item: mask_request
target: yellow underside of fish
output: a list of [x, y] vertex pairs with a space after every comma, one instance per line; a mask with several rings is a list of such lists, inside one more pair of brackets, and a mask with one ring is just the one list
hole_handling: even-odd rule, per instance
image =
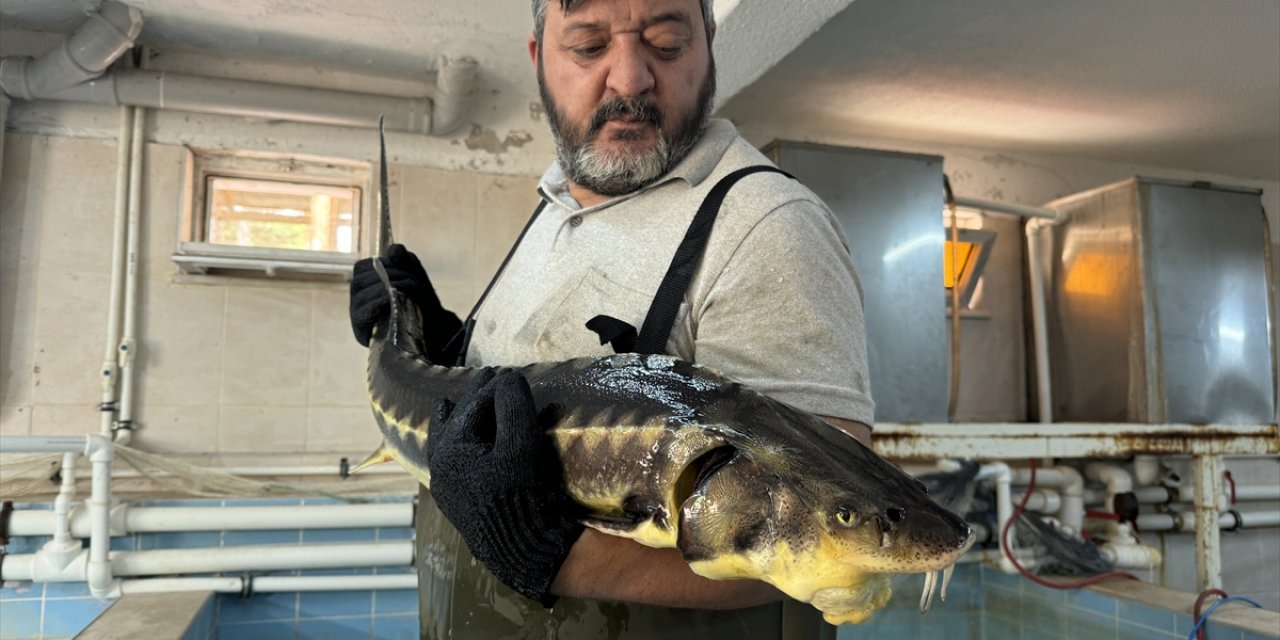
[[765, 581], [795, 599], [810, 603], [823, 612], [825, 621], [837, 625], [863, 622], [888, 602], [892, 592], [887, 574], [852, 568], [848, 564], [850, 552], [847, 547], [835, 544], [828, 536], [821, 536], [818, 546], [807, 550], [797, 550], [785, 542], [741, 553], [723, 554], [711, 559], [691, 562], [689, 567], [697, 574], [710, 579], [752, 579]]

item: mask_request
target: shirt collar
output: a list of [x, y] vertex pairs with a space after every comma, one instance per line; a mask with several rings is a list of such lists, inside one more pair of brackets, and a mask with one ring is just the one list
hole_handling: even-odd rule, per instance
[[558, 161], [554, 162], [544, 173], [538, 185], [539, 192], [545, 199], [570, 211], [578, 213], [589, 212], [616, 204], [677, 179], [683, 179], [692, 187], [696, 187], [707, 178], [718, 164], [728, 147], [738, 135], [736, 128], [727, 119], [711, 119], [702, 136], [686, 156], [672, 170], [649, 185], [630, 193], [615, 197], [589, 208], [583, 209], [571, 195], [568, 188], [568, 180]]

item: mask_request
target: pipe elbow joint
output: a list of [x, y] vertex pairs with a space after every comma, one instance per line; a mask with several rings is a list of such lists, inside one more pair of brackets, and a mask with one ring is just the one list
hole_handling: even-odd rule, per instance
[[99, 434], [88, 434], [87, 439], [85, 455], [89, 457], [90, 462], [95, 464], [112, 463], [114, 456], [114, 447], [110, 436], [106, 436]]
[[110, 597], [118, 593], [118, 587], [113, 578], [110, 560], [90, 560], [87, 569], [87, 581], [90, 592], [95, 598], [102, 599]]
[[1116, 465], [1103, 463], [1091, 463], [1085, 466], [1087, 475], [1092, 479], [1106, 485], [1109, 493], [1114, 494], [1132, 491], [1133, 487], [1132, 476], [1124, 469]]
[[979, 479], [993, 479], [999, 482], [1011, 483], [1012, 477], [1012, 472], [1007, 463], [1000, 461], [986, 462], [981, 466], [978, 476]]
[[1067, 465], [1060, 465], [1053, 468], [1063, 476], [1064, 482], [1061, 489], [1063, 494], [1069, 496], [1083, 496], [1084, 488], [1084, 478], [1075, 468]]
[[452, 58], [441, 56], [439, 60], [435, 94], [432, 100], [430, 131], [431, 135], [445, 135], [455, 130], [461, 125], [467, 100], [475, 87], [479, 63], [468, 57]]

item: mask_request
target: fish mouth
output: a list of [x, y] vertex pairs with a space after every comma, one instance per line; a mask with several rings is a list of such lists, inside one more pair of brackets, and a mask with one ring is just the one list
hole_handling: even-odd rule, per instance
[[939, 592], [940, 599], [945, 602], [948, 586], [954, 572], [956, 562], [971, 547], [975, 540], [975, 536], [971, 532], [964, 544], [957, 550], [951, 554], [951, 562], [939, 570], [932, 570], [924, 572], [924, 583], [919, 605], [919, 610], [922, 614], [927, 613], [932, 603], [935, 591]]

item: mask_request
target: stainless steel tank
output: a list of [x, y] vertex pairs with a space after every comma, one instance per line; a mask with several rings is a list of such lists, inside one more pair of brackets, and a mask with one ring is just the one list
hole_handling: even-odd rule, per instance
[[1218, 423], [1268, 423], [1275, 419], [1276, 346], [1272, 341], [1274, 285], [1266, 237], [1266, 222], [1258, 190], [1137, 177], [1051, 202], [1045, 206], [1066, 213], [1066, 222], [1042, 230], [1040, 239], [1049, 288], [1048, 314], [1055, 421]]

